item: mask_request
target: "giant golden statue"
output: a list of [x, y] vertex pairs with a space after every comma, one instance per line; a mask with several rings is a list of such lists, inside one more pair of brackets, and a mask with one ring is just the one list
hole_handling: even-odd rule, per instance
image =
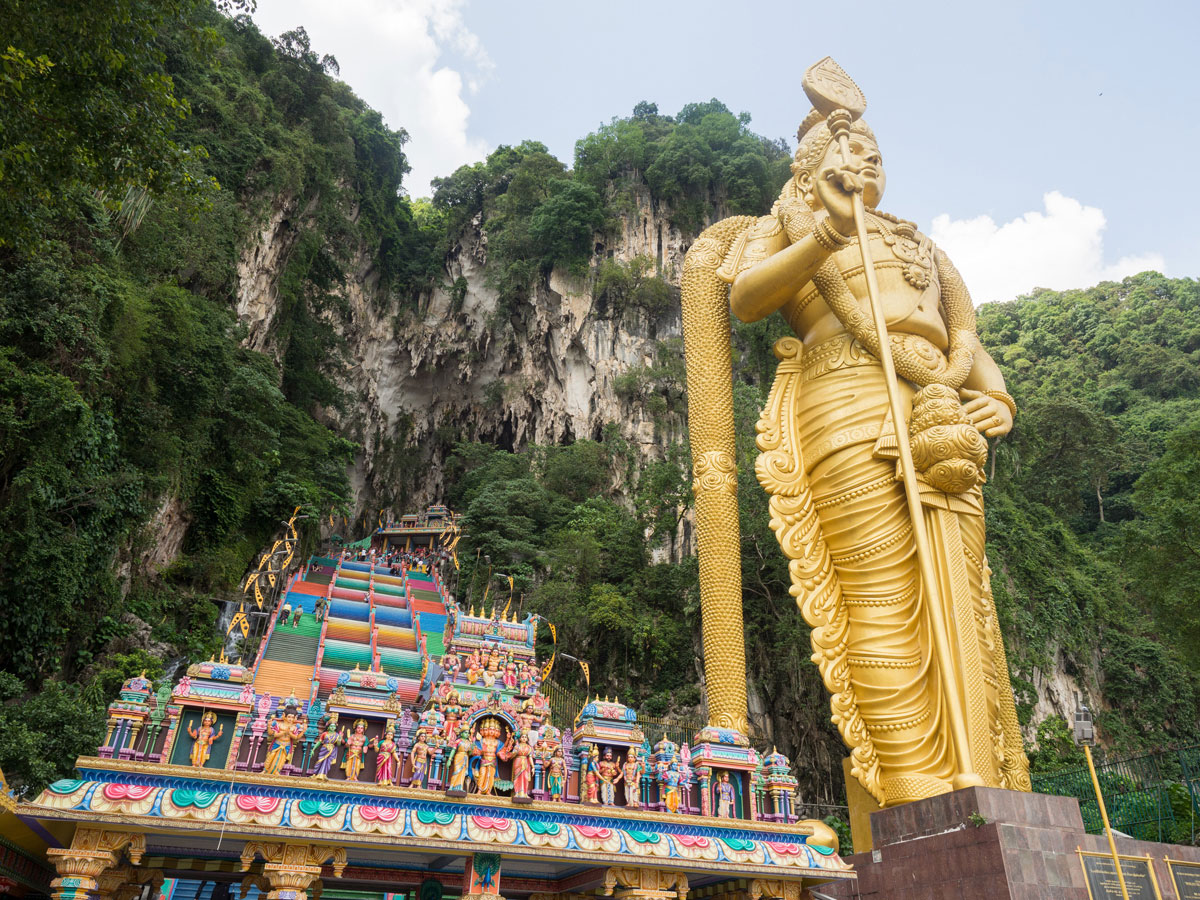
[[866, 102], [853, 82], [828, 58], [808, 70], [803, 87], [816, 108], [801, 123], [791, 177], [768, 216], [729, 218], [705, 230], [686, 255], [682, 293], [710, 725], [746, 734], [746, 701], [730, 357], [730, 310], [747, 322], [781, 311], [797, 337], [777, 342], [778, 372], [759, 425], [757, 477], [770, 496], [771, 524], [790, 563], [791, 591], [812, 631], [813, 657], [830, 692], [833, 719], [851, 752], [851, 772], [881, 806], [892, 806], [975, 784], [1029, 790], [1030, 784], [986, 560], [981, 486], [989, 438], [1009, 432], [1016, 408], [996, 365], [978, 343], [973, 306], [961, 277], [945, 254], [912, 224], [878, 210], [886, 179], [875, 135], [861, 118]]

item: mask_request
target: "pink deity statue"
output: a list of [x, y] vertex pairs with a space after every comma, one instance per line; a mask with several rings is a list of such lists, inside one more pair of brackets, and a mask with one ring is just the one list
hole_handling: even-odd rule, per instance
[[377, 749], [376, 764], [376, 783], [390, 785], [394, 784], [399, 771], [400, 759], [398, 748], [394, 735], [395, 729], [394, 723], [389, 722], [382, 740], [378, 738], [372, 738], [369, 745], [373, 749]]

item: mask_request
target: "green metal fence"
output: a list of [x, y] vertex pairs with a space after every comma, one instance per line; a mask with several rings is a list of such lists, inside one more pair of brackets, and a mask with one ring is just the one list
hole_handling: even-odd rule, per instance
[[[1097, 758], [1096, 763], [1097, 777], [1100, 784], [1111, 825], [1116, 830], [1142, 840], [1190, 844], [1197, 844], [1197, 821], [1200, 817], [1200, 745], [1122, 758]], [[1086, 830], [1091, 833], [1101, 833], [1103, 825], [1089, 772], [1085, 766], [1032, 776], [1033, 791], [1077, 798]]]

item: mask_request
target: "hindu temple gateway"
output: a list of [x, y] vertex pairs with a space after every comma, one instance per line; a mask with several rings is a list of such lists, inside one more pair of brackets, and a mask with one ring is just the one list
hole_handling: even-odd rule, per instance
[[484, 609], [460, 609], [442, 581], [450, 511], [437, 507], [379, 528], [363, 550], [310, 558], [289, 577], [271, 606], [256, 658], [243, 664], [220, 659], [197, 663], [172, 685], [131, 678], [109, 708], [107, 737], [94, 756], [78, 760], [78, 777], [57, 782], [17, 811], [13, 829], [44, 842], [50, 869], [31, 863], [32, 877], [12, 884], [16, 892], [48, 893], [56, 898], [133, 898], [149, 884], [168, 900], [207, 900], [229, 896], [303, 900], [310, 895], [345, 898], [538, 897], [584, 894], [661, 900], [699, 896], [798, 897], [804, 886], [852, 876], [827, 825], [795, 820], [789, 761], [715, 734], [700, 734], [692, 747], [642, 732], [635, 709], [599, 696], [557, 717], [541, 687], [548, 664], [539, 660], [537, 616], [515, 617], [500, 594]]

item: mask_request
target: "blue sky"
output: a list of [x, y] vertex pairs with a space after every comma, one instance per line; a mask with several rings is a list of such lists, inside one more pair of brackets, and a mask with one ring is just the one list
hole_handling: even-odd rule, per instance
[[480, 158], [500, 144], [537, 138], [570, 165], [575, 140], [645, 99], [671, 115], [688, 102], [718, 97], [732, 109], [751, 113], [753, 131], [794, 142], [795, 127], [809, 109], [798, 82], [808, 64], [829, 53], [858, 81], [869, 101], [867, 117], [879, 138], [889, 176], [884, 209], [914, 220], [952, 253], [979, 300], [1004, 299], [1034, 286], [1079, 287], [1148, 267], [1177, 276], [1200, 275], [1200, 181], [1194, 174], [1200, 130], [1200, 79], [1194, 74], [1200, 3], [824, 3], [530, 2], [499, 0], [260, 0], [255, 18], [268, 35], [304, 24], [318, 52], [337, 55], [344, 79], [395, 126], [410, 131], [411, 194], [427, 195], [429, 179]]

